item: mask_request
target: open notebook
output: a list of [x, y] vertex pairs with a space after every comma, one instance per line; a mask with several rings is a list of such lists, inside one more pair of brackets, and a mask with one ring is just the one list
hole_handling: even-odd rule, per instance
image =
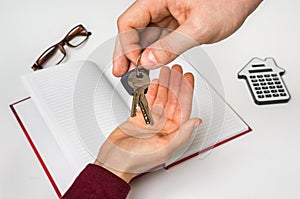
[[[27, 138], [45, 171], [58, 196], [65, 192], [82, 169], [89, 163], [95, 161], [99, 148], [111, 131], [118, 125], [127, 119], [130, 114], [130, 110], [132, 97], [128, 95], [118, 79], [111, 75], [111, 66], [108, 71], [89, 61], [81, 61], [61, 65], [35, 72], [23, 78], [31, 97], [12, 104], [11, 108]], [[185, 160], [251, 131], [249, 127], [198, 73], [180, 58], [175, 61], [182, 65], [185, 72], [191, 72], [195, 74], [195, 87], [192, 112], [191, 117], [199, 117], [204, 121], [194, 132], [190, 140], [174, 154], [164, 167], [168, 168]], [[149, 71], [151, 79], [159, 76], [159, 69]]]

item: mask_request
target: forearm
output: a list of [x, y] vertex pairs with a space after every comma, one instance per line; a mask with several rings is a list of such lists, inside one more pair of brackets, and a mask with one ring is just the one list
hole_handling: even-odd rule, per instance
[[109, 171], [125, 181], [125, 182], [129, 183], [130, 181], [136, 174], [123, 171], [122, 171], [112, 168], [109, 167], [96, 160], [94, 163], [96, 165], [100, 166], [105, 169]]
[[63, 199], [97, 199], [101, 198], [112, 199], [125, 199], [130, 190], [130, 186], [123, 180], [114, 174], [107, 170], [97, 165], [93, 164], [89, 164], [80, 174], [62, 198]]

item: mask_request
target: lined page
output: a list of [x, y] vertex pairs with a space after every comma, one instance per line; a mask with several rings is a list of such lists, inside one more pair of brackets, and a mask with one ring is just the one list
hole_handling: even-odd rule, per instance
[[[113, 87], [102, 73], [97, 65], [92, 62], [75, 62], [61, 65], [58, 67], [53, 67], [39, 71], [24, 77], [25, 82], [32, 98], [57, 142], [60, 147], [75, 171], [80, 171], [86, 164], [95, 160], [99, 148], [109, 132], [118, 125], [114, 121], [112, 116], [110, 102], [113, 90]], [[116, 92], [114, 95], [114, 102], [119, 105], [117, 114], [121, 115], [128, 111], [128, 107]], [[101, 119], [101, 123], [96, 121]]]
[[[26, 100], [19, 103], [13, 105], [14, 108], [17, 114], [25, 128], [34, 146], [30, 146], [36, 148], [38, 153], [41, 157], [46, 166], [46, 167], [59, 190], [61, 194], [64, 194], [71, 185], [80, 171], [76, 172], [72, 168], [64, 155], [61, 150], [48, 127], [45, 123], [40, 113], [31, 98]], [[46, 168], [42, 165], [43, 169]]]
[[180, 57], [174, 61], [174, 62], [183, 66], [184, 72], [192, 72], [195, 77], [195, 84], [193, 100], [191, 117], [196, 117], [201, 118], [202, 124], [196, 129], [194, 131], [189, 141], [177, 151], [173, 155], [171, 159], [166, 163], [166, 166], [183, 158], [208, 148], [214, 145], [227, 139], [243, 132], [247, 131], [249, 127], [247, 125], [233, 110], [224, 100], [196, 70], [186, 60]]

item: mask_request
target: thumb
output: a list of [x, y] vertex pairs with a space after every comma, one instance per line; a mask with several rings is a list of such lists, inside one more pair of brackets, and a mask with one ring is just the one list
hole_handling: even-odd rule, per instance
[[190, 119], [185, 122], [181, 124], [181, 126], [176, 134], [174, 139], [171, 144], [170, 149], [171, 147], [171, 151], [175, 150], [185, 143], [190, 137], [193, 132], [193, 130], [197, 128], [202, 122], [201, 119], [197, 118], [192, 118], [194, 119]]
[[161, 38], [155, 42], [145, 49], [142, 55], [141, 59], [141, 63], [144, 68], [149, 69], [154, 69], [167, 64], [174, 60], [176, 58], [182, 53], [187, 50], [200, 44], [192, 37], [194, 36], [188, 36], [193, 34], [191, 31], [191, 26], [187, 24], [183, 24], [171, 33], [168, 29], [170, 33]]

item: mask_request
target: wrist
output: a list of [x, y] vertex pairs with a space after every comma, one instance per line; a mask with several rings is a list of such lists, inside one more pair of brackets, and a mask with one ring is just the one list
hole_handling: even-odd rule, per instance
[[109, 171], [117, 176], [126, 182], [129, 183], [132, 178], [136, 176], [136, 174], [135, 173], [131, 173], [123, 171], [122, 171], [109, 167], [106, 165], [96, 160], [95, 160], [94, 164], [99, 166]]

